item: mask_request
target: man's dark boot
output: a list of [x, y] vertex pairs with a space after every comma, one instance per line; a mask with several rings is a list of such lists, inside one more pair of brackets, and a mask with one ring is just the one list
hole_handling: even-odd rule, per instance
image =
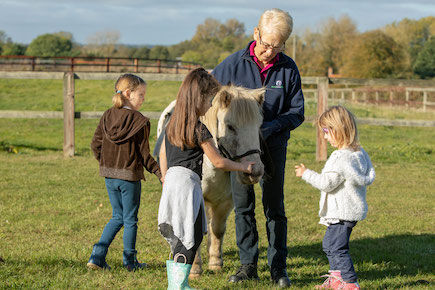
[[235, 283], [244, 281], [249, 280], [258, 280], [259, 278], [257, 272], [257, 266], [254, 264], [243, 264], [245, 265], [241, 265], [241, 266], [236, 273], [236, 274], [229, 277], [229, 282], [231, 283]]
[[285, 288], [290, 287], [291, 283], [289, 277], [288, 277], [286, 269], [271, 269], [271, 277], [273, 282], [280, 288]]

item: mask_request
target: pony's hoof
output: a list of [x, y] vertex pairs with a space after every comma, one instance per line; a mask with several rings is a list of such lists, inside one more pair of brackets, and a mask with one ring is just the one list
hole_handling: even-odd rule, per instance
[[189, 276], [190, 279], [195, 279], [200, 277], [202, 273], [202, 269], [201, 266], [197, 265], [194, 264], [191, 269]]
[[222, 271], [223, 265], [221, 264], [216, 264], [210, 265], [210, 263], [208, 267], [210, 271], [212, 271], [217, 272]]
[[215, 257], [211, 256], [208, 265], [209, 270], [214, 271], [221, 271], [223, 267], [223, 262], [222, 258], [218, 257]]
[[192, 271], [189, 275], [189, 279], [198, 279], [201, 275], [201, 273], [192, 273]]

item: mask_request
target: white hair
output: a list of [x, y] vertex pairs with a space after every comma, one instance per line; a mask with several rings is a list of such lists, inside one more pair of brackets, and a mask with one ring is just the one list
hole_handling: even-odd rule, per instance
[[292, 31], [293, 27], [293, 22], [292, 18], [289, 13], [277, 8], [272, 8], [274, 9], [266, 10], [261, 16], [258, 25], [258, 29], [262, 32], [270, 34], [277, 34], [285, 42], [289, 37]]

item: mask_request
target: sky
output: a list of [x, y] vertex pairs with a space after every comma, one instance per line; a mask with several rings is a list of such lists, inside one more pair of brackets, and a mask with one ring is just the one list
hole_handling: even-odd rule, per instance
[[64, 31], [72, 33], [75, 41], [84, 45], [95, 34], [107, 31], [118, 31], [120, 35], [119, 42], [123, 44], [140, 45], [173, 45], [192, 38], [198, 25], [203, 23], [206, 18], [212, 18], [224, 22], [232, 17], [245, 24], [246, 34], [251, 34], [263, 11], [272, 8], [279, 8], [289, 12], [294, 21], [294, 33], [300, 34], [307, 29], [315, 32], [331, 17], [336, 19], [347, 14], [355, 23], [360, 32], [376, 29], [407, 18], [416, 20], [428, 16], [435, 16], [435, 0], [414, 0], [410, 1], [394, 0], [250, 0], [114, 0], [0, 0], [0, 30], [4, 31], [14, 42], [28, 44], [39, 35]]

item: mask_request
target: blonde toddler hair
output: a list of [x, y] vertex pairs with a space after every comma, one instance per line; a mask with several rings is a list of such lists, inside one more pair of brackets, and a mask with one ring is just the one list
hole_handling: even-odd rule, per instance
[[112, 102], [115, 108], [122, 108], [125, 104], [127, 102], [127, 98], [123, 95], [123, 92], [128, 89], [133, 92], [138, 86], [142, 85], [146, 85], [146, 82], [141, 78], [135, 75], [131, 74], [122, 74], [118, 79], [115, 84], [115, 94], [112, 98]]
[[327, 128], [336, 142], [339, 148], [349, 148], [355, 151], [360, 149], [360, 145], [358, 139], [358, 134], [356, 122], [354, 115], [348, 110], [342, 106], [333, 106], [327, 110], [318, 118], [317, 123], [320, 129]]

